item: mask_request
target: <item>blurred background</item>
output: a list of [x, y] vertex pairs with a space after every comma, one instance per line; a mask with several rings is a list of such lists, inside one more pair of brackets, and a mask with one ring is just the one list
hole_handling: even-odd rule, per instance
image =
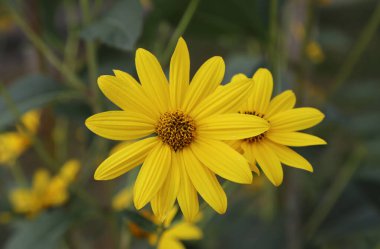
[[[161, 0], [79, 0], [30, 0], [25, 1], [0, 1], [0, 247], [5, 249], [104, 248], [154, 248], [148, 240], [153, 232], [148, 216], [136, 213], [128, 201], [128, 191], [119, 198], [120, 205], [115, 204], [115, 197], [119, 191], [132, 184], [136, 171], [112, 181], [98, 182], [93, 181], [93, 173], [99, 163], [108, 156], [115, 143], [92, 135], [84, 125], [84, 120], [94, 113], [115, 108], [99, 91], [96, 82], [98, 75], [112, 74], [112, 69], [124, 70], [135, 76], [134, 55], [137, 48], [142, 47], [154, 52], [167, 72], [170, 57], [179, 36], [185, 37], [190, 50], [192, 74], [209, 56], [220, 55], [226, 60], [225, 84], [237, 73], [244, 73], [251, 76], [259, 66], [269, 68], [274, 76], [276, 93], [291, 88], [297, 95], [297, 106], [314, 106], [326, 113], [326, 119], [310, 132], [325, 139], [329, 145], [296, 149], [313, 164], [314, 174], [284, 166], [284, 183], [276, 189], [264, 176], [255, 176], [253, 185], [228, 185], [229, 206], [226, 215], [217, 215], [207, 207], [202, 210], [203, 216], [197, 224], [203, 231], [203, 239], [183, 242], [186, 248], [287, 248], [291, 249], [308, 248], [334, 249], [339, 248], [380, 248], [380, 31], [380, 2], [376, 0]], [[33, 202], [37, 189], [43, 189], [42, 184], [53, 192], [44, 196], [43, 205]], [[75, 167], [66, 161], [76, 159]]]

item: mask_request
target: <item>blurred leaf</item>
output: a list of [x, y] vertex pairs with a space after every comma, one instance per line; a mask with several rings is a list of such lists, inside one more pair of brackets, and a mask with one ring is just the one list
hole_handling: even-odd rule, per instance
[[138, 0], [121, 0], [114, 5], [110, 10], [106, 11], [105, 15], [97, 21], [82, 31], [82, 37], [86, 40], [99, 40], [103, 43], [123, 50], [130, 51], [134, 49], [137, 40], [141, 34], [142, 26], [142, 9]]
[[156, 225], [151, 221], [135, 211], [128, 210], [124, 210], [123, 213], [127, 219], [134, 223], [139, 227], [148, 232], [152, 232], [156, 231]]
[[373, 137], [377, 133], [379, 128], [378, 124], [380, 123], [380, 116], [378, 113], [374, 113], [370, 112], [372, 113], [364, 113], [358, 114], [353, 117], [351, 117], [349, 122], [348, 124], [348, 128], [357, 135]]
[[377, 110], [380, 105], [380, 100], [378, 94], [380, 91], [380, 86], [377, 80], [373, 79], [374, 80], [365, 80], [361, 79], [357, 81], [351, 81], [350, 84], [345, 87], [344, 91], [338, 91], [335, 95], [334, 102], [338, 104], [342, 109], [352, 111], [359, 111], [361, 114], [363, 111], [363, 109], [368, 110]]
[[33, 220], [20, 222], [15, 225], [15, 232], [6, 245], [4, 249], [23, 249], [27, 248], [40, 249], [53, 249], [57, 247], [64, 234], [67, 230], [69, 226], [71, 221], [63, 211], [59, 210], [54, 210], [56, 211], [44, 213], [39, 216]]
[[348, 239], [352, 236], [359, 234], [362, 234], [371, 230], [375, 230], [380, 228], [380, 216], [376, 210], [368, 206], [363, 205], [350, 211], [339, 217], [334, 217], [334, 221], [328, 223], [320, 233], [316, 239], [317, 242], [322, 244], [328, 241], [335, 241], [341, 239]]
[[[70, 95], [74, 94], [71, 90], [67, 90], [59, 84], [53, 80], [44, 76], [40, 75], [31, 75], [18, 80], [10, 85], [7, 90], [5, 94], [9, 94], [12, 102], [17, 105], [17, 112], [23, 113], [27, 111], [32, 109], [39, 108], [51, 102], [61, 98], [70, 96]], [[0, 124], [0, 129], [1, 129], [10, 124], [16, 119], [15, 114], [12, 110], [15, 106], [10, 106], [3, 93], [0, 97], [0, 111], [1, 115]]]

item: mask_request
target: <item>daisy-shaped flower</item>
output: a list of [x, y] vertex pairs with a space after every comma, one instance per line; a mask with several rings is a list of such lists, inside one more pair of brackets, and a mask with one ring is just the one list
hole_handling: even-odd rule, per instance
[[[263, 172], [274, 185], [278, 186], [282, 183], [283, 177], [283, 171], [281, 163], [290, 166], [306, 170], [312, 172], [313, 169], [310, 163], [303, 157], [287, 146], [293, 146], [295, 147], [326, 144], [324, 140], [318, 137], [308, 134], [299, 131], [312, 127], [321, 122], [325, 115], [316, 109], [308, 107], [294, 108], [296, 100], [294, 93], [289, 90], [283, 92], [271, 100], [273, 88], [273, 79], [271, 73], [266, 69], [260, 69], [253, 75], [254, 85], [247, 100], [242, 106], [240, 112], [264, 118], [270, 125], [269, 130], [259, 135], [231, 142], [232, 147], [243, 153], [250, 163], [251, 170], [259, 174], [256, 164], [258, 164]], [[232, 82], [244, 80], [246, 76], [242, 74], [238, 74], [233, 77]]]
[[227, 205], [226, 196], [215, 174], [238, 183], [251, 183], [252, 177], [247, 160], [223, 141], [241, 139], [259, 135], [268, 129], [268, 123], [261, 118], [251, 115], [244, 115], [236, 113], [243, 102], [252, 85], [250, 80], [229, 84], [218, 88], [224, 76], [225, 66], [221, 57], [212, 57], [201, 66], [190, 82], [189, 76], [190, 62], [187, 45], [181, 37], [171, 58], [169, 80], [168, 81], [156, 57], [145, 49], [138, 49], [136, 53], [136, 67], [141, 85], [129, 74], [115, 70], [115, 76], [101, 76], [98, 80], [99, 87], [106, 96], [123, 110], [105, 112], [94, 115], [86, 120], [87, 127], [95, 133], [109, 139], [126, 141], [140, 139], [124, 147], [103, 161], [96, 171], [94, 178], [98, 180], [109, 180], [117, 177], [142, 164], [134, 186], [134, 203], [136, 208], [140, 209], [150, 202], [154, 213], [163, 219], [177, 199], [181, 209], [186, 218], [190, 220], [196, 216], [199, 207], [197, 193], [198, 191], [204, 200], [219, 213], [224, 213]]

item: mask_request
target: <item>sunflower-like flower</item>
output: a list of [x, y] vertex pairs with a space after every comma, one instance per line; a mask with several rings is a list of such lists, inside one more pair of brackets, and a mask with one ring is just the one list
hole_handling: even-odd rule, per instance
[[[251, 170], [259, 174], [259, 170], [256, 165], [257, 163], [268, 178], [275, 186], [279, 186], [283, 180], [283, 171], [281, 163], [289, 166], [306, 170], [312, 172], [313, 168], [307, 160], [296, 152], [287, 146], [292, 146], [296, 147], [327, 144], [324, 140], [318, 137], [298, 131], [312, 127], [321, 122], [325, 115], [316, 109], [308, 107], [294, 108], [296, 100], [294, 93], [290, 90], [285, 91], [275, 97], [271, 100], [273, 88], [273, 79], [271, 73], [266, 69], [260, 69], [253, 75], [254, 86], [247, 100], [242, 106], [240, 112], [263, 118], [270, 124], [269, 130], [259, 135], [244, 139], [233, 141], [229, 144], [246, 157], [250, 164]], [[238, 74], [233, 77], [232, 82], [244, 80], [246, 76], [242, 74]]]
[[191, 221], [199, 211], [198, 191], [204, 200], [219, 213], [225, 213], [227, 205], [226, 196], [215, 174], [234, 182], [246, 184], [253, 180], [247, 160], [223, 141], [241, 139], [258, 135], [268, 130], [268, 123], [260, 117], [238, 114], [239, 107], [245, 100], [252, 85], [250, 80], [245, 80], [219, 87], [224, 75], [225, 68], [223, 58], [215, 56], [205, 62], [189, 82], [190, 61], [188, 49], [184, 40], [180, 38], [171, 59], [170, 66], [169, 83], [155, 55], [143, 49], [138, 49], [136, 53], [136, 68], [141, 84], [127, 73], [115, 70], [115, 76], [101, 76], [98, 80], [99, 86], [105, 96], [123, 110], [105, 112], [93, 115], [86, 120], [87, 127], [96, 134], [109, 139], [125, 141], [140, 139], [124, 147], [103, 161], [97, 169], [94, 176], [96, 180], [111, 180], [142, 164], [134, 186], [134, 205], [138, 210], [150, 202], [154, 213], [163, 220], [177, 199], [184, 216]]

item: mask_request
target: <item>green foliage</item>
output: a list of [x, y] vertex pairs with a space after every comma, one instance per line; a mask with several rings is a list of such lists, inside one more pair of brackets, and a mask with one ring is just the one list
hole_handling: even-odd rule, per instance
[[29, 221], [21, 221], [15, 225], [13, 235], [7, 243], [4, 249], [23, 249], [27, 248], [40, 249], [52, 249], [57, 248], [62, 241], [63, 236], [69, 227], [72, 221], [63, 210], [56, 210], [51, 212], [47, 212], [41, 215], [36, 218]]
[[135, 48], [135, 44], [141, 33], [142, 25], [142, 9], [138, 0], [120, 0], [112, 6], [110, 10], [105, 11], [105, 13], [100, 19], [84, 29], [82, 32], [82, 37], [86, 40], [97, 40], [112, 47], [127, 51], [131, 51]]
[[[29, 110], [42, 107], [48, 104], [61, 99], [70, 98], [77, 96], [76, 94], [62, 86], [61, 84], [54, 80], [45, 76], [39, 75], [29, 75], [18, 80], [11, 84], [8, 89], [2, 91], [3, 94], [0, 97], [0, 113], [2, 113], [0, 121], [0, 130], [15, 121], [18, 117], [17, 115], [21, 114]], [[17, 106], [14, 104], [17, 103]]]

